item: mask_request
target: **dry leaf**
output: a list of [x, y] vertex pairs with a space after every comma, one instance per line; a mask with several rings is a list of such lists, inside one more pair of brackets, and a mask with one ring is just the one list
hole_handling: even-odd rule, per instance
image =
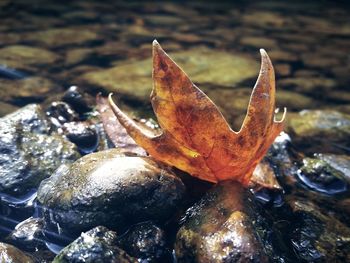
[[275, 83], [273, 67], [267, 53], [261, 49], [262, 63], [258, 79], [252, 93], [247, 113], [240, 131], [233, 131], [215, 105], [203, 92], [196, 87], [178, 65], [163, 51], [158, 42], [154, 41], [153, 46], [153, 78], [154, 84], [151, 99], [152, 105], [163, 133], [158, 136], [143, 130], [117, 107], [113, 101], [110, 94], [109, 102], [116, 116], [132, 138], [151, 155], [156, 159], [185, 171], [198, 178], [212, 182], [216, 182], [230, 179], [239, 181], [247, 186], [256, 166], [261, 160], [276, 137], [283, 129], [284, 115], [281, 121], [274, 120], [275, 106]]

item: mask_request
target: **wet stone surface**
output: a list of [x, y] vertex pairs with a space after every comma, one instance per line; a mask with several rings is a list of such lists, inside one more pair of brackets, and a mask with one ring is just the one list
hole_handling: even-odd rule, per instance
[[80, 122], [69, 122], [71, 123], [66, 123], [63, 127], [64, 133], [69, 140], [75, 144], [76, 144], [79, 150], [82, 154], [87, 154], [95, 151], [97, 148], [99, 144], [99, 137], [97, 133], [96, 129], [94, 125], [89, 125], [88, 123]]
[[42, 249], [46, 249], [44, 235], [43, 231], [44, 223], [43, 219], [30, 217], [22, 222], [16, 226], [14, 230], [6, 239], [7, 242], [25, 250], [33, 252]]
[[185, 188], [180, 179], [147, 157], [138, 157], [132, 154], [130, 156], [116, 149], [86, 155], [71, 166], [62, 167], [50, 178], [42, 182], [38, 191], [38, 200], [46, 207], [45, 214], [46, 219], [59, 224], [61, 228], [66, 229], [70, 232], [78, 232], [102, 224], [115, 229], [119, 229], [141, 221], [153, 219], [159, 221], [169, 219], [179, 205], [184, 196]]
[[345, 193], [348, 189], [348, 184], [344, 178], [346, 176], [339, 171], [331, 167], [327, 162], [317, 159], [307, 158], [303, 158], [303, 164], [299, 171], [298, 176], [301, 181], [307, 186], [314, 190], [322, 193], [331, 194], [338, 194]]
[[80, 114], [85, 113], [91, 111], [95, 104], [95, 99], [89, 95], [85, 93], [80, 89], [76, 86], [71, 86], [63, 95], [62, 100], [70, 105], [74, 110]]
[[253, 198], [248, 191], [243, 189], [238, 183], [227, 181], [218, 184], [207, 193], [205, 197], [187, 211], [184, 224], [177, 234], [175, 245], [175, 250], [178, 262], [268, 262], [268, 257], [258, 236], [254, 229], [253, 222], [257, 219], [253, 217], [252, 211], [248, 211], [254, 209], [252, 201]]
[[53, 263], [65, 263], [74, 262], [78, 263], [111, 262], [130, 263], [134, 263], [138, 262], [137, 259], [130, 256], [124, 251], [116, 246], [117, 235], [115, 232], [111, 231], [104, 227], [99, 226], [87, 232], [81, 234], [81, 236], [74, 241], [57, 255], [53, 261]]
[[[0, 262], [52, 262], [55, 254], [81, 234], [79, 239], [56, 258], [56, 262], [79, 262], [83, 260], [127, 262], [144, 261], [166, 263], [185, 262], [197, 257], [207, 262], [236, 262], [253, 260], [283, 263], [298, 262], [349, 262], [350, 195], [349, 150], [350, 78], [349, 53], [350, 41], [349, 4], [344, 1], [266, 1], [204, 2], [200, 1], [152, 3], [148, 1], [53, 1], [1, 0], [0, 8], [0, 243]], [[149, 94], [152, 87], [151, 70], [151, 41], [158, 40], [195, 83], [214, 101], [235, 131], [240, 129], [259, 68], [259, 48], [265, 48], [273, 63], [276, 74], [276, 106], [288, 108], [286, 132], [277, 138], [256, 173], [276, 179], [263, 182], [277, 184], [282, 188], [276, 191], [254, 185], [253, 195], [242, 189], [244, 197], [232, 198], [232, 191], [226, 192], [222, 185], [213, 187], [177, 171], [185, 185], [171, 173], [154, 163], [145, 165], [146, 159], [120, 153], [120, 160], [112, 164], [114, 153], [102, 152], [95, 162], [89, 157], [70, 165], [81, 156], [113, 147], [95, 111], [95, 94], [101, 90], [105, 96], [111, 90], [135, 119], [155, 117], [150, 113]], [[174, 259], [167, 257], [176, 242]], [[90, 229], [99, 225], [109, 226], [119, 234], [101, 227]], [[179, 219], [191, 207], [184, 222]], [[244, 253], [236, 253], [240, 244]], [[236, 236], [247, 238], [236, 242]], [[126, 168], [139, 171], [131, 174]], [[41, 184], [38, 199], [36, 189]], [[29, 240], [34, 235], [44, 242], [35, 239]], [[89, 165], [78, 164], [88, 161]]]
[[322, 211], [317, 206], [306, 200], [300, 199], [291, 200], [290, 204], [294, 212], [295, 227], [291, 232], [291, 242], [298, 256], [303, 260], [310, 262], [346, 262], [350, 260], [350, 243], [349, 239], [350, 235], [350, 231], [349, 227], [340, 222], [336, 219]]
[[58, 101], [54, 101], [56, 102], [53, 102], [48, 106], [46, 110], [46, 114], [52, 123], [54, 125], [58, 128], [61, 127], [63, 123], [77, 121], [79, 118], [78, 114], [72, 109], [70, 105], [64, 102]]
[[0, 131], [1, 135], [0, 144], [0, 156], [1, 160], [0, 165], [0, 176], [1, 180], [0, 185], [0, 189], [2, 193], [14, 195], [23, 195], [33, 188], [37, 188], [42, 180], [50, 176], [59, 165], [65, 163], [71, 163], [80, 157], [75, 146], [60, 135], [48, 135], [49, 126], [45, 117], [39, 106], [32, 104], [0, 119]]
[[11, 245], [4, 243], [0, 242], [0, 260], [1, 258], [2, 262], [15, 263], [34, 263], [35, 261], [30, 256], [26, 254], [22, 251]]
[[149, 222], [140, 223], [131, 227], [125, 234], [118, 238], [118, 245], [128, 253], [133, 256], [143, 261], [150, 262], [167, 262], [171, 260], [171, 255], [170, 250], [167, 246], [167, 241], [165, 232], [153, 223], [149, 221]]

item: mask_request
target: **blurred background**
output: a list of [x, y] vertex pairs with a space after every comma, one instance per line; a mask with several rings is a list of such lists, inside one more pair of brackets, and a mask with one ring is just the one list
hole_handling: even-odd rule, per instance
[[0, 116], [4, 115], [28, 103], [42, 102], [74, 85], [78, 86], [91, 94], [101, 91], [106, 94], [113, 91], [124, 101], [145, 114], [150, 110], [149, 94], [152, 87], [151, 72], [151, 43], [156, 38], [162, 46], [188, 74], [194, 82], [216, 102], [235, 129], [239, 129], [242, 117], [246, 110], [251, 90], [257, 78], [260, 65], [259, 49], [264, 47], [270, 56], [275, 67], [277, 82], [277, 106], [286, 106], [290, 112], [306, 109], [333, 109], [345, 113], [350, 113], [349, 73], [350, 69], [350, 32], [349, 5], [344, 1], [190, 1], [158, 2], [136, 1], [88, 1], [84, 0], [70, 1], [20, 0], [14, 1], [0, 0]]

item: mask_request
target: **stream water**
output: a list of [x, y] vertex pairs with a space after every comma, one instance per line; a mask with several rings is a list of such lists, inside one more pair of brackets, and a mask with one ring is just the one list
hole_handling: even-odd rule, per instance
[[[319, 154], [334, 154], [349, 158], [350, 110], [350, 5], [345, 1], [175, 1], [158, 2], [137, 1], [90, 1], [0, 0], [0, 118], [30, 103], [38, 103], [45, 107], [62, 96], [69, 87], [76, 86], [94, 97], [99, 91], [103, 94], [115, 92], [123, 104], [139, 118], [154, 118], [148, 98], [152, 87], [151, 72], [151, 44], [155, 38], [174, 58], [195, 83], [217, 104], [234, 129], [239, 129], [246, 110], [250, 94], [258, 75], [260, 63], [259, 49], [264, 48], [268, 53], [276, 71], [277, 107], [287, 107], [289, 116], [296, 116], [300, 111], [309, 110], [335, 111], [346, 116], [342, 119], [331, 115], [325, 125], [336, 121], [338, 125], [337, 131], [342, 137], [338, 140], [331, 139], [332, 133], [315, 133], [318, 137], [311, 141], [304, 131], [292, 130], [294, 123], [288, 124], [287, 132], [293, 131], [297, 136], [293, 145], [299, 153], [294, 162]], [[349, 227], [350, 210], [348, 206], [349, 190], [349, 161], [344, 161], [341, 171], [348, 177], [347, 182], [327, 177], [327, 184], [314, 178], [312, 174], [302, 168], [298, 171], [297, 183], [305, 190], [296, 190], [292, 195], [307, 196], [306, 192], [317, 192], [325, 195], [329, 202], [321, 209], [326, 209], [332, 203], [344, 203], [344, 210], [336, 208], [336, 217]], [[43, 209], [36, 201], [36, 187], [23, 194], [15, 195], [0, 191], [0, 242], [5, 241], [6, 237], [20, 223], [30, 217], [40, 218]], [[55, 253], [74, 239], [66, 235], [61, 235], [57, 230], [45, 233], [42, 240], [51, 252]], [[264, 203], [272, 202], [272, 206], [279, 207], [283, 205], [281, 195], [262, 191], [257, 194], [257, 199]], [[80, 153], [85, 154], [97, 148], [97, 143], [82, 149]], [[53, 253], [40, 258], [52, 259]], [[0, 152], [5, 157], [7, 152]]]

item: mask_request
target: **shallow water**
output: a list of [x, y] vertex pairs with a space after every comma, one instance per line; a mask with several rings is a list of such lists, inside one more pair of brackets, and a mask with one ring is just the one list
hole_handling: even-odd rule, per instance
[[[106, 94], [112, 91], [116, 92], [125, 105], [133, 109], [138, 117], [152, 116], [149, 100], [145, 96], [151, 88], [151, 63], [144, 62], [151, 56], [151, 42], [156, 38], [165, 50], [179, 57], [179, 63], [190, 76], [193, 69], [194, 80], [218, 105], [234, 128], [238, 130], [248, 102], [249, 95], [258, 75], [259, 65], [259, 48], [267, 49], [276, 71], [277, 107], [287, 106], [289, 112], [298, 112], [305, 109], [331, 109], [350, 115], [350, 19], [350, 6], [344, 1], [258, 1], [243, 1], [215, 3], [209, 2], [175, 2], [157, 3], [126, 1], [43, 1], [25, 0], [13, 1], [1, 0], [0, 5], [0, 94], [1, 116], [30, 103], [46, 103], [53, 100], [71, 86], [75, 84], [94, 96], [99, 90]], [[19, 223], [32, 215], [39, 216], [40, 210], [33, 201], [36, 195], [34, 190], [27, 195], [17, 198], [0, 193], [0, 241]], [[56, 238], [47, 233], [47, 247], [56, 253], [60, 247], [56, 244], [69, 243], [64, 237]], [[205, 50], [202, 63], [206, 66], [195, 71], [191, 66], [198, 62], [187, 62], [185, 56], [201, 56], [200, 50]], [[230, 64], [224, 58], [229, 54], [241, 57], [236, 68], [227, 68]], [[148, 76], [150, 84], [143, 89], [132, 90], [134, 86], [144, 85], [143, 75]], [[350, 151], [346, 144], [338, 147], [340, 153], [348, 155]], [[267, 193], [261, 192], [258, 196], [263, 202], [272, 197]], [[124, 66], [127, 73], [106, 70]], [[25, 82], [30, 77], [40, 77], [39, 81]], [[280, 206], [278, 194], [273, 202]], [[215, 80], [216, 74], [226, 76]], [[111, 80], [105, 81], [109, 73]], [[126, 87], [119, 92], [121, 85]], [[93, 74], [103, 72], [101, 76]], [[212, 61], [205, 61], [209, 56]], [[189, 50], [188, 54], [180, 53]]]

